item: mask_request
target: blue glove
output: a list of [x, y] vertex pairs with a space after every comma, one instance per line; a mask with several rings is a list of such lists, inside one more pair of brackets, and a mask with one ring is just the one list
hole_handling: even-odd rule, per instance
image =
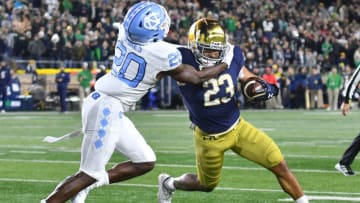
[[256, 95], [253, 96], [252, 102], [256, 102], [265, 101], [270, 99], [273, 97], [278, 95], [279, 91], [278, 87], [276, 85], [270, 84], [265, 81], [261, 78], [257, 77], [256, 80], [257, 82], [261, 84], [262, 88], [261, 88], [256, 91]]

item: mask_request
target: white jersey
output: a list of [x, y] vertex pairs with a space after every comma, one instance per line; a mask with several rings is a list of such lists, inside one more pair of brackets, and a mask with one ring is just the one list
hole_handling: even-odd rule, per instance
[[158, 80], [156, 78], [159, 72], [172, 70], [179, 66], [182, 60], [180, 52], [176, 49], [176, 45], [161, 41], [144, 45], [135, 44], [127, 40], [122, 24], [119, 28], [119, 32], [115, 50], [115, 55], [113, 61], [111, 72], [100, 78], [95, 84], [95, 90], [100, 92], [118, 98], [122, 104], [124, 111], [127, 111], [147, 93], [149, 89], [153, 87]]

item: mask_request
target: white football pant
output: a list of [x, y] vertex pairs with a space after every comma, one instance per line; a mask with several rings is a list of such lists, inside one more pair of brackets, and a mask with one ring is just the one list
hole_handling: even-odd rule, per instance
[[80, 171], [82, 171], [96, 179], [103, 184], [108, 184], [109, 182], [106, 170], [106, 165], [110, 159], [114, 151], [115, 150], [121, 153], [134, 163], [149, 162], [154, 162], [156, 158], [155, 154], [151, 147], [148, 145], [143, 137], [135, 127], [132, 122], [123, 112], [123, 108], [121, 102], [114, 97], [96, 92], [92, 92], [85, 100], [82, 110], [82, 123], [84, 135], [81, 152], [81, 158]]

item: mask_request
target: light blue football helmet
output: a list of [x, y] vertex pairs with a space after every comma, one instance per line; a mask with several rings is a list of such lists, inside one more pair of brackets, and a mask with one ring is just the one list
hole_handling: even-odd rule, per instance
[[170, 18], [167, 12], [164, 7], [160, 5], [153, 2], [146, 1], [142, 1], [133, 5], [129, 10], [125, 16], [123, 24], [125, 31], [127, 39], [132, 42], [138, 44], [146, 44], [150, 42], [155, 42], [161, 40], [166, 37], [169, 30], [170, 24]]

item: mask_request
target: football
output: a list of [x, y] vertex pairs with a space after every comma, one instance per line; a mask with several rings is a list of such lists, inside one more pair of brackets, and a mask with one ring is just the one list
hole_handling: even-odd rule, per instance
[[261, 82], [259, 82], [260, 78], [255, 77], [251, 77], [253, 78], [250, 78], [242, 84], [242, 90], [244, 95], [246, 99], [250, 101], [256, 98], [256, 97], [263, 96], [265, 93], [265, 88]]

